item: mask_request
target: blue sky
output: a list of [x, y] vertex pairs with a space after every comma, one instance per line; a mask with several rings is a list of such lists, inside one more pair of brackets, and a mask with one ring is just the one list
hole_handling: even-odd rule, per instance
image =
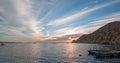
[[90, 33], [96, 30], [102, 26], [110, 22], [116, 21], [120, 21], [120, 0], [0, 0], [0, 41], [4, 41], [25, 42], [63, 42], [69, 42], [74, 39], [76, 39], [81, 36], [81, 35]]

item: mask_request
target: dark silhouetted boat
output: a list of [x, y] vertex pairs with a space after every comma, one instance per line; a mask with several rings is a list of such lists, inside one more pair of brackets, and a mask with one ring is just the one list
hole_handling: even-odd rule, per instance
[[120, 58], [120, 51], [114, 50], [88, 50], [89, 54], [89, 55], [93, 55], [97, 58], [105, 58], [103, 57], [115, 58], [115, 57]]
[[[115, 49], [105, 50], [106, 49], [100, 50], [88, 50], [89, 55], [92, 55], [96, 57], [97, 58], [108, 58], [106, 57], [111, 58], [120, 58], [120, 50], [116, 50], [120, 48], [118, 48], [117, 49], [115, 45]], [[110, 44], [112, 48], [113, 45]]]
[[2, 42], [1, 41], [1, 46], [2, 46], [6, 45]]

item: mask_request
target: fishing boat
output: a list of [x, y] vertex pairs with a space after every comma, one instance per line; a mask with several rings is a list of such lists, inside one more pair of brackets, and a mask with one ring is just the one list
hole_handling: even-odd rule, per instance
[[[120, 58], [120, 53], [119, 46], [119, 44], [117, 48], [117, 45], [113, 44], [115, 45], [111, 45], [110, 43], [110, 47], [112, 47], [108, 50], [104, 49], [100, 50], [88, 50], [89, 55], [92, 55], [96, 57], [97, 58]], [[114, 46], [116, 47], [113, 47]]]
[[93, 55], [97, 58], [105, 58], [103, 57], [115, 58], [115, 57], [120, 58], [120, 51], [118, 50], [88, 50], [89, 54], [89, 55]]
[[[120, 58], [120, 48], [119, 50], [120, 45], [116, 45], [115, 43], [117, 42], [109, 42], [109, 46], [112, 47], [108, 50], [102, 49], [104, 50], [88, 50], [89, 55], [92, 55], [96, 57], [97, 58], [105, 58], [103, 57], [115, 58], [115, 57]], [[114, 43], [114, 44], [113, 45], [113, 43]], [[114, 46], [115, 46], [115, 47], [114, 48]], [[117, 46], [118, 46], [118, 47], [117, 48]]]

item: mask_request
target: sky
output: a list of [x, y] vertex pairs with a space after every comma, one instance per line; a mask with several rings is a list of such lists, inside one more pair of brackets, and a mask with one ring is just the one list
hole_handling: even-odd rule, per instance
[[84, 34], [88, 34], [91, 33], [101, 27], [110, 22], [116, 21], [120, 21], [120, 0], [0, 0], [0, 41], [9, 42], [70, 42], [78, 38]]

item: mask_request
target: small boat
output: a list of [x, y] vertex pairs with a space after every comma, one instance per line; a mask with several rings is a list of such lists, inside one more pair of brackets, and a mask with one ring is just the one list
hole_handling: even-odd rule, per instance
[[112, 58], [116, 57], [120, 57], [120, 51], [114, 50], [88, 50], [89, 54], [89, 55], [93, 55], [97, 58], [101, 58], [108, 57]]
[[1, 41], [1, 46], [2, 46], [6, 45], [2, 42]]
[[[96, 58], [120, 58], [120, 51], [119, 48], [116, 49], [109, 49], [109, 50], [105, 50], [104, 48], [103, 50], [88, 50], [89, 55], [92, 55], [95, 56]], [[110, 45], [111, 47], [113, 46], [112, 43], [110, 42]], [[116, 44], [113, 44], [116, 45]], [[114, 43], [115, 43], [115, 42]]]
[[104, 52], [109, 52], [113, 50], [88, 50], [89, 54], [90, 55], [94, 55]]

